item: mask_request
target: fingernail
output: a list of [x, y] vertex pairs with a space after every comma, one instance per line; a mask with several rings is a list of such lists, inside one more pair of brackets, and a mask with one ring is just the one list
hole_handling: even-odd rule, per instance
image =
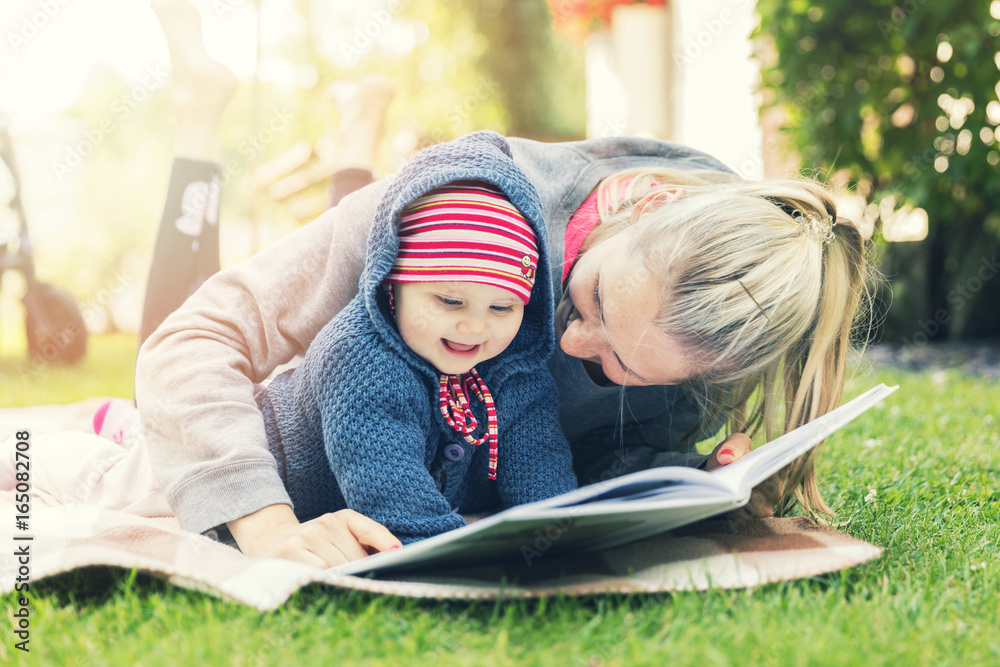
[[735, 451], [729, 448], [722, 448], [717, 455], [717, 459], [720, 464], [727, 464], [732, 462], [736, 459]]
[[396, 544], [391, 547], [390, 550], [393, 550], [401, 548], [402, 545], [400, 544]]

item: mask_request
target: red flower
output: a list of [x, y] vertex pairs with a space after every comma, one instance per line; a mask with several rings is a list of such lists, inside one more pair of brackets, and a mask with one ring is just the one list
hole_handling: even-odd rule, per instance
[[644, 4], [655, 6], [663, 6], [667, 5], [667, 0], [547, 0], [555, 29], [581, 41], [590, 33], [597, 29], [610, 26], [612, 13], [615, 7], [619, 5]]

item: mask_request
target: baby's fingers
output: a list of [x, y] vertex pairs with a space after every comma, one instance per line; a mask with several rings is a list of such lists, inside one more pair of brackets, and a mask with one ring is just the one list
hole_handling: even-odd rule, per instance
[[400, 540], [381, 524], [353, 510], [348, 509], [335, 513], [342, 516], [345, 525], [355, 540], [366, 549], [368, 553], [376, 553], [402, 547]]
[[[280, 546], [276, 553], [273, 556], [284, 559], [296, 561], [320, 568], [325, 569], [330, 566], [329, 559], [308, 548], [294, 538], [291, 542], [287, 542]], [[343, 562], [343, 557], [341, 556], [338, 562]]]

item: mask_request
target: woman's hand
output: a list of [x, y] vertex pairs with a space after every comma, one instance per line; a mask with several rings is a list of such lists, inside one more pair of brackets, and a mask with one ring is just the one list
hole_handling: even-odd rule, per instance
[[713, 450], [708, 459], [705, 466], [705, 471], [710, 471], [733, 462], [744, 456], [751, 451], [751, 442], [749, 437], [743, 433], [734, 433], [728, 437]]
[[[773, 516], [773, 507], [781, 496], [781, 482], [776, 474], [764, 481], [753, 490], [749, 501], [745, 506], [729, 513], [736, 518], [760, 518]], [[734, 433], [728, 437], [714, 449], [706, 463], [705, 470], [709, 471], [731, 463], [744, 456], [751, 451], [751, 440], [745, 433]]]
[[289, 506], [282, 504], [267, 507], [227, 524], [242, 552], [250, 557], [275, 557], [298, 561], [324, 569], [378, 552], [399, 548], [402, 543], [382, 525], [356, 511], [347, 509], [327, 514], [300, 524]]

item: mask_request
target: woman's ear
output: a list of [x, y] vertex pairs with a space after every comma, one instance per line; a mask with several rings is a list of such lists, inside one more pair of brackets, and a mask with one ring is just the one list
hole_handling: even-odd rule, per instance
[[635, 204], [634, 211], [634, 215], [640, 215], [648, 210], [654, 210], [662, 206], [674, 203], [679, 201], [685, 197], [686, 193], [684, 187], [676, 186], [656, 189], [648, 194]]
[[674, 203], [679, 201], [686, 196], [686, 191], [683, 187], [677, 186], [671, 188], [667, 188], [662, 191], [668, 195], [667, 200], [663, 203]]

